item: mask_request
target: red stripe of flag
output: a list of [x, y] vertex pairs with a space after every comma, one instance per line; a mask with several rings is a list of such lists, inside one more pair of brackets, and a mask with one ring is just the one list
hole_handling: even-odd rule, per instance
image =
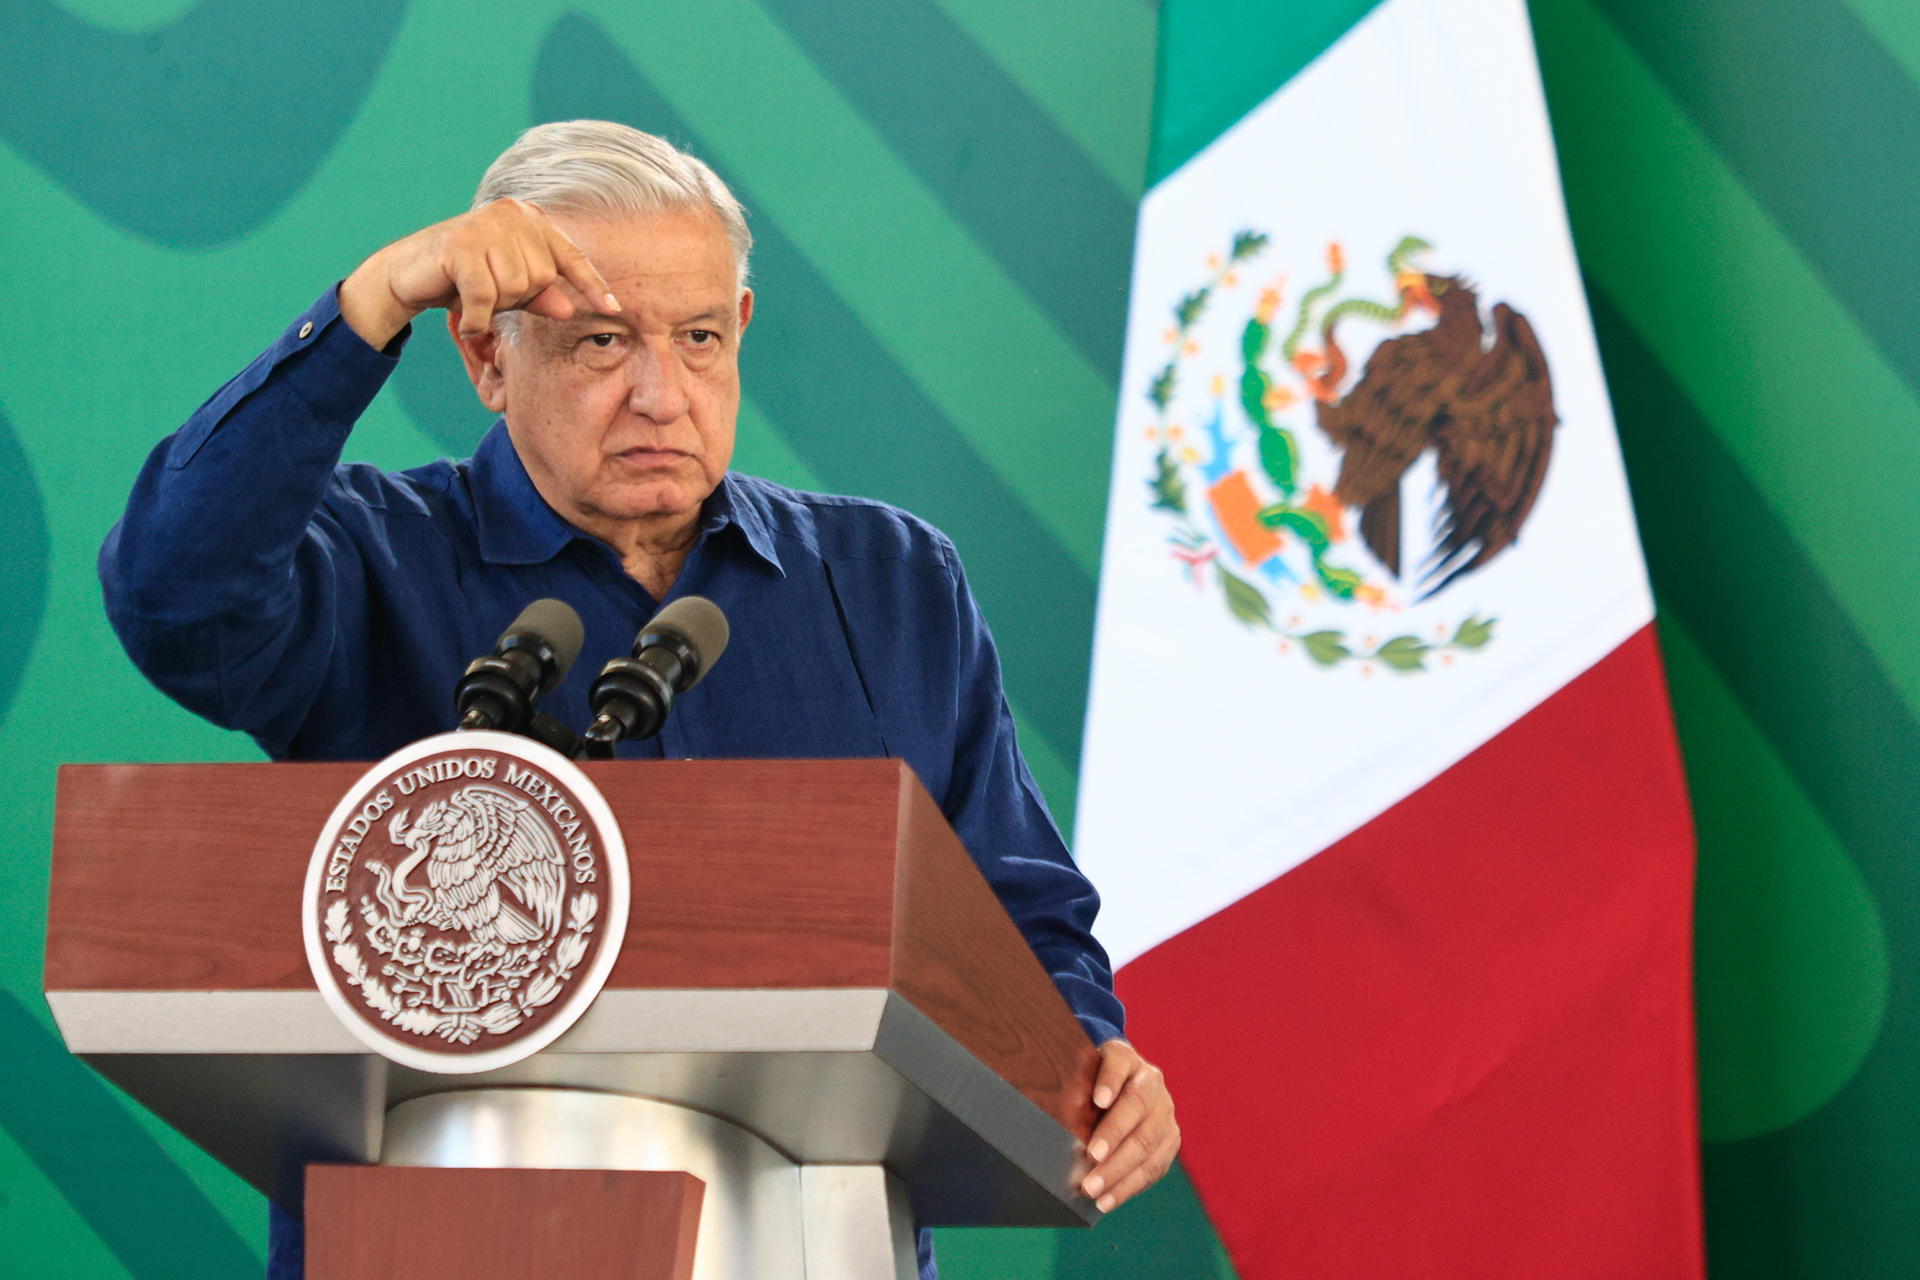
[[1698, 1277], [1703, 1275], [1691, 994], [1692, 827], [1656, 643], [1649, 627], [1427, 786], [1293, 871], [1130, 963], [1118, 978], [1133, 1037], [1168, 1073], [1186, 1138], [1183, 1160], [1245, 1280], [1275, 1277]]

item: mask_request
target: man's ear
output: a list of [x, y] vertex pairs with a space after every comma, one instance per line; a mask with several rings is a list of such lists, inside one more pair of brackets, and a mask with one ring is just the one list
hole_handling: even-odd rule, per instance
[[462, 334], [460, 327], [461, 312], [456, 308], [448, 308], [447, 323], [450, 334], [459, 351], [469, 377], [480, 399], [487, 409], [495, 413], [503, 413], [506, 407], [504, 379], [499, 360], [504, 339], [496, 326], [491, 326], [477, 335]]
[[750, 322], [753, 309], [754, 297], [752, 289], [742, 289], [738, 305], [738, 312], [739, 332], [743, 335]]

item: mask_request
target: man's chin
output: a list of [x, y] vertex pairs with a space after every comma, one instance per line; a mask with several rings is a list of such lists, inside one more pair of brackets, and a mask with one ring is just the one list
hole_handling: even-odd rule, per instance
[[594, 496], [593, 508], [602, 518], [622, 522], [672, 523], [680, 519], [694, 519], [713, 487], [680, 482], [655, 483], [624, 485]]

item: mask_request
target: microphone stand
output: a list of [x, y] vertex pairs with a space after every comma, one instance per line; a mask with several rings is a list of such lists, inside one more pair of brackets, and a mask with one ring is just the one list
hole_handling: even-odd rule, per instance
[[[585, 759], [590, 755], [580, 739], [562, 722], [547, 713], [536, 713], [520, 736], [525, 736], [546, 746], [569, 759]], [[482, 706], [476, 705], [469, 709], [457, 727], [457, 731], [482, 730], [498, 728], [495, 718]], [[605, 755], [611, 758], [610, 746]]]
[[615, 744], [626, 736], [624, 726], [610, 712], [602, 712], [588, 728], [581, 741], [581, 759], [613, 759]]
[[587, 759], [581, 740], [563, 723], [544, 712], [534, 715], [525, 734], [569, 759]]

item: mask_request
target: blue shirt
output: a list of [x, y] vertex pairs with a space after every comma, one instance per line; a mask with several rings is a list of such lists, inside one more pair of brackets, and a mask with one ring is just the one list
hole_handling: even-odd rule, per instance
[[[588, 722], [587, 689], [601, 662], [628, 651], [638, 628], [663, 605], [627, 574], [611, 547], [565, 523], [537, 493], [500, 423], [466, 462], [441, 461], [395, 475], [338, 460], [350, 430], [399, 359], [367, 346], [340, 317], [332, 289], [150, 455], [99, 560], [109, 618], [135, 664], [166, 693], [216, 724], [249, 732], [274, 759], [372, 759], [454, 725], [452, 690], [467, 661], [487, 651], [527, 602], [550, 595], [572, 604], [586, 625], [581, 661], [541, 707], [578, 731]], [[1121, 1035], [1123, 1019], [1105, 954], [1089, 933], [1099, 897], [1071, 860], [1018, 750], [992, 641], [949, 539], [922, 521], [880, 502], [803, 493], [730, 472], [704, 505], [698, 537], [668, 595], [705, 594], [726, 611], [732, 635], [724, 660], [677, 702], [659, 737], [620, 747], [626, 757], [904, 758], [919, 776], [1094, 1042]]]

